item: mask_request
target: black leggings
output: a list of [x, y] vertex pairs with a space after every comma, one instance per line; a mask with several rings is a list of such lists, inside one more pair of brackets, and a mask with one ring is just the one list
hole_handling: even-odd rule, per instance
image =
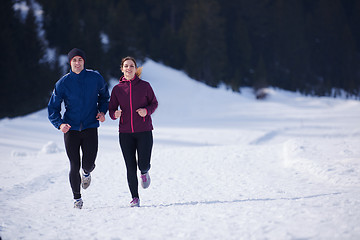
[[[130, 191], [133, 198], [139, 197], [138, 190], [137, 168], [138, 166], [140, 171], [142, 174], [147, 173], [151, 166], [150, 162], [153, 143], [153, 138], [152, 131], [145, 131], [147, 132], [131, 133], [119, 133], [119, 139], [120, 145], [124, 158], [127, 170], [127, 178]], [[138, 161], [136, 159], [136, 153], [137, 151]]]
[[[97, 155], [98, 147], [98, 133], [97, 128], [92, 128], [81, 131], [73, 131], [71, 130], [64, 134], [64, 139], [66, 151], [68, 157], [70, 161], [70, 170], [69, 175], [70, 183], [73, 193], [75, 199], [81, 198], [80, 190], [81, 180], [80, 172], [79, 174], [81, 164], [83, 169], [86, 173], [90, 173], [95, 167], [95, 160]], [[80, 162], [80, 147], [82, 151], [82, 159]]]

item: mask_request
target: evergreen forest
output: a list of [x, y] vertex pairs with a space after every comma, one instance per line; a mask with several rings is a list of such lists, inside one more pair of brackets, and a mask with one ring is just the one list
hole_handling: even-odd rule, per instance
[[98, 70], [106, 80], [120, 77], [120, 62], [124, 56], [133, 56], [141, 62], [148, 58], [183, 71], [191, 77], [213, 87], [224, 85], [238, 93], [243, 86], [251, 87], [255, 90], [266, 87], [272, 87], [299, 92], [305, 95], [360, 98], [360, 1], [354, 0], [181, 0], [3, 0], [0, 10], [1, 52], [0, 79], [1, 83], [0, 94], [1, 101], [0, 118], [20, 116], [46, 107], [55, 82], [69, 70], [65, 55], [74, 47], [83, 49], [87, 54], [86, 68]]

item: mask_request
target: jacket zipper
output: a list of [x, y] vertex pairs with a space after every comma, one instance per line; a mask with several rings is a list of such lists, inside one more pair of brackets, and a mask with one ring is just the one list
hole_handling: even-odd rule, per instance
[[132, 83], [130, 80], [130, 104], [131, 120], [131, 128], [133, 134], [134, 132], [133, 119], [133, 115], [132, 100]]

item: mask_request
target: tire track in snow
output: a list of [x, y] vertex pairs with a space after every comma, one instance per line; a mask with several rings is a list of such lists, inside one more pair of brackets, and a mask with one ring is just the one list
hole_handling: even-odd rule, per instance
[[250, 202], [259, 202], [280, 201], [293, 201], [311, 199], [325, 197], [339, 195], [344, 193], [340, 192], [335, 192], [333, 193], [327, 193], [312, 195], [307, 196], [291, 197], [269, 198], [258, 198], [234, 200], [222, 201], [223, 200], [207, 201], [202, 201], [180, 202], [166, 204], [152, 205], [144, 205], [141, 207], [145, 208], [149, 208], [156, 207], [154, 208], [163, 207], [170, 207], [183, 206], [204, 205], [225, 204], [241, 203]]

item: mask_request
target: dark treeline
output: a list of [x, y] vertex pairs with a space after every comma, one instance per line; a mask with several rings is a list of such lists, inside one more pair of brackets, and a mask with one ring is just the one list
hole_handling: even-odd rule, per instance
[[55, 49], [55, 60], [75, 46], [81, 48], [87, 53], [86, 67], [99, 70], [106, 79], [120, 76], [119, 65], [122, 57], [130, 55], [142, 60], [148, 57], [172, 67], [183, 70], [193, 78], [214, 87], [223, 84], [237, 92], [241, 86], [249, 86], [255, 89], [270, 86], [317, 96], [338, 96], [343, 89], [348, 96], [360, 97], [360, 0], [230, 0], [226, 1], [214, 0], [131, 0], [51, 0], [36, 0], [43, 8], [43, 26], [45, 41], [38, 38], [34, 15], [31, 9], [24, 20], [11, 8], [14, 1], [5, 0], [1, 9], [1, 41], [2, 55], [0, 77], [3, 84], [1, 90], [2, 103], [0, 111], [0, 117], [24, 114], [45, 107], [54, 83], [62, 75], [57, 61], [43, 61], [46, 48]]

